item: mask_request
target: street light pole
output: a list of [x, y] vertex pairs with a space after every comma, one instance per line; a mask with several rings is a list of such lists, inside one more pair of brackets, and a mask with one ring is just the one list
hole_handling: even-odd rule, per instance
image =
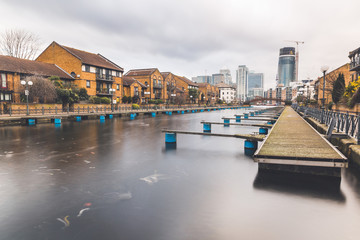
[[325, 109], [325, 81], [326, 81], [325, 77], [326, 71], [330, 68], [327, 66], [323, 66], [322, 65], [321, 70], [323, 73], [323, 95], [322, 104], [322, 108]]
[[32, 86], [33, 84], [34, 83], [30, 80], [23, 80], [19, 83], [21, 83], [21, 85], [25, 86], [25, 92], [26, 98], [27, 108], [26, 115], [29, 115], [29, 102], [28, 98], [29, 94], [28, 86]]
[[111, 111], [114, 112], [113, 101], [113, 95], [115, 91], [115, 89], [110, 88], [109, 90], [111, 94]]

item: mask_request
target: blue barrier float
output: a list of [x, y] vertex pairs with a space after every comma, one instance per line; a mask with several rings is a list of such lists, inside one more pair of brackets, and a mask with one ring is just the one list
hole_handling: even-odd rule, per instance
[[152, 117], [156, 117], [156, 112], [152, 112], [151, 115]]
[[211, 132], [211, 124], [207, 123], [204, 123], [203, 126], [203, 132]]
[[59, 118], [55, 118], [54, 121], [55, 124], [61, 124], [61, 119]]
[[241, 122], [241, 116], [236, 116], [236, 122]]
[[27, 123], [30, 127], [30, 125], [35, 125], [36, 124], [36, 120], [34, 119], [29, 119], [28, 118]]
[[81, 116], [76, 116], [76, 121], [79, 122], [82, 120]]
[[259, 128], [259, 134], [262, 134], [267, 135], [268, 133], [268, 128]]
[[258, 142], [257, 141], [245, 140], [244, 147], [245, 155], [252, 156], [256, 151], [258, 146]]
[[229, 123], [230, 123], [230, 119], [224, 118], [224, 127], [226, 127], [230, 126]]
[[108, 114], [109, 119], [113, 119], [113, 115], [111, 113], [109, 116]]
[[244, 113], [244, 119], [248, 119], [249, 118], [249, 114], [248, 113]]

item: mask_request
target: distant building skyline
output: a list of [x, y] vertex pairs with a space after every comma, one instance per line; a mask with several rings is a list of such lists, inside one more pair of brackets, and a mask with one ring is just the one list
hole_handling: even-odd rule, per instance
[[237, 92], [237, 96], [240, 101], [246, 101], [248, 85], [248, 75], [249, 69], [245, 66], [247, 65], [239, 65], [236, 71], [236, 80]]
[[250, 72], [248, 75], [248, 88], [247, 97], [251, 99], [258, 96], [263, 96], [264, 84], [264, 75], [265, 74], [261, 73]]
[[295, 69], [296, 65], [295, 60], [295, 48], [293, 47], [285, 47], [280, 49], [279, 59], [278, 66], [277, 82], [277, 86], [281, 86], [286, 87], [290, 86], [290, 83], [296, 81], [296, 75], [295, 77], [296, 72]]

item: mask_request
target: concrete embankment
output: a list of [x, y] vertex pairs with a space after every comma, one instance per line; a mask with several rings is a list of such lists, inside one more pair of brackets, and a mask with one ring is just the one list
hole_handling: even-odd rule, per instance
[[[330, 139], [330, 142], [335, 146], [348, 158], [350, 167], [355, 167], [359, 169], [360, 171], [360, 145], [357, 145], [357, 141], [354, 139], [349, 137], [344, 134], [337, 133], [335, 129]], [[329, 127], [324, 124], [319, 123], [318, 121], [310, 117], [305, 117], [305, 120], [314, 128], [320, 133], [322, 134], [326, 134], [328, 128]]]

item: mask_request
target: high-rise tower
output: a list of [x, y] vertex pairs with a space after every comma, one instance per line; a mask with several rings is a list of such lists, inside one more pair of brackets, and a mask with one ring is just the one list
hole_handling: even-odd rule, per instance
[[296, 75], [295, 77], [296, 72], [295, 70], [296, 66], [295, 59], [295, 48], [291, 47], [280, 48], [279, 62], [278, 65], [278, 85], [282, 85], [281, 84], [285, 87], [286, 87], [290, 86], [290, 82], [292, 82], [296, 81]]
[[248, 73], [249, 71], [246, 65], [239, 65], [237, 70], [236, 71], [236, 78], [237, 92], [237, 96], [240, 101], [246, 101], [247, 97], [248, 87]]

